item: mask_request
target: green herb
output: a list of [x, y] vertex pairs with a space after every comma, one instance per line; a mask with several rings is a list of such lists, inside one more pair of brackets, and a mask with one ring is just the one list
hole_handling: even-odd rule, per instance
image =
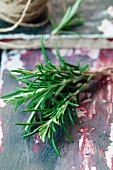
[[78, 10], [82, 2], [82, 0], [77, 0], [73, 6], [72, 7], [68, 7], [62, 19], [61, 18], [61, 22], [57, 25], [59, 26], [55, 26], [54, 21], [53, 22], [52, 18], [50, 18], [50, 22], [51, 22], [53, 28], [52, 35], [60, 34], [64, 33], [65, 34], [73, 34], [71, 33], [75, 34], [74, 32], [70, 31], [69, 30], [69, 29], [74, 27], [77, 26], [82, 25], [84, 23], [84, 19], [79, 17], [78, 14]]
[[[14, 111], [23, 103], [28, 102], [24, 112], [30, 112], [30, 115], [28, 119], [25, 123], [21, 122], [15, 122], [14, 124], [18, 125], [22, 125], [22, 129], [25, 129], [26, 133], [23, 138], [33, 135], [39, 132], [40, 138], [44, 143], [47, 139], [47, 138], [51, 140], [56, 153], [60, 156], [60, 154], [56, 146], [55, 141], [55, 137], [54, 137], [58, 127], [62, 129], [70, 140], [73, 141], [73, 140], [70, 136], [67, 131], [68, 130], [69, 120], [74, 125], [74, 118], [79, 123], [78, 116], [76, 112], [76, 109], [79, 105], [79, 93], [85, 89], [86, 85], [89, 81], [89, 76], [83, 72], [87, 69], [88, 65], [87, 63], [84, 67], [80, 67], [80, 59], [77, 66], [67, 63], [61, 56], [55, 43], [56, 53], [60, 61], [61, 65], [57, 66], [51, 63], [44, 47], [43, 40], [42, 38], [41, 41], [42, 51], [46, 61], [46, 65], [41, 63], [36, 65], [37, 70], [25, 70], [23, 69], [13, 70], [9, 73], [19, 81], [24, 82], [25, 86], [21, 88], [17, 88], [16, 91], [9, 94], [4, 95], [2, 98], [8, 103], [15, 103]], [[14, 76], [13, 73], [21, 73], [21, 77]], [[31, 129], [34, 124], [36, 128], [33, 130]], [[38, 111], [38, 120], [36, 119], [37, 115]], [[75, 109], [75, 111], [71, 111]]]

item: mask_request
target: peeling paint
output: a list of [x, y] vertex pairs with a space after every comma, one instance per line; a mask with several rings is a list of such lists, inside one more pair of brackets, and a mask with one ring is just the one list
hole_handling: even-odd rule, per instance
[[92, 119], [93, 115], [97, 114], [96, 113], [96, 109], [97, 111], [96, 106], [96, 99], [93, 100], [93, 101], [89, 99], [85, 99], [87, 100], [83, 101], [81, 105], [79, 105], [81, 106], [77, 108], [77, 111], [78, 117], [82, 117], [87, 115], [88, 118]]
[[23, 68], [24, 70], [24, 64], [21, 60], [21, 53], [17, 50], [18, 51], [14, 50], [15, 51], [12, 50], [9, 54], [7, 62], [5, 64], [4, 68], [8, 70], [9, 71], [14, 70], [19, 68]]
[[112, 18], [113, 16], [113, 6], [110, 5], [107, 9], [106, 11], [108, 15], [109, 14]]
[[88, 136], [87, 135], [87, 130], [89, 129], [85, 128], [84, 129], [80, 129], [80, 132], [82, 132], [81, 135], [82, 135], [80, 140], [79, 141], [79, 147], [82, 154], [84, 149], [85, 143], [85, 142]]
[[[88, 103], [89, 104], [92, 105], [91, 93], [89, 93], [83, 92], [85, 93], [81, 93], [80, 96], [80, 101], [81, 105], [76, 109], [77, 113], [77, 114], [79, 118], [88, 115], [86, 116], [90, 116], [89, 112], [87, 108]], [[94, 114], [93, 112], [92, 114]]]
[[6, 107], [6, 102], [4, 102], [4, 100], [0, 98], [0, 108], [2, 108]]
[[[72, 54], [73, 56], [73, 49], [59, 49], [59, 52], [62, 57], [68, 56], [69, 58]], [[52, 49], [52, 53], [56, 55], [56, 50], [54, 49]]]
[[111, 103], [109, 103], [107, 107], [108, 117], [107, 118], [107, 122], [106, 122], [108, 125], [110, 117], [113, 112], [113, 104]]
[[89, 129], [85, 128], [80, 130], [83, 130], [81, 131], [81, 135], [82, 135], [80, 140], [79, 141], [79, 146], [80, 152], [83, 158], [83, 163], [81, 167], [81, 170], [90, 170], [91, 168], [91, 164], [90, 166], [91, 160], [90, 162], [91, 155], [94, 155], [94, 145], [92, 140], [88, 140], [88, 134], [89, 136], [88, 130]]
[[93, 166], [92, 165], [91, 170], [96, 170], [96, 168], [97, 167]]
[[89, 110], [88, 117], [91, 119], [93, 116], [94, 115], [96, 114], [96, 100], [94, 100], [91, 104], [91, 106]]
[[83, 54], [88, 55], [91, 59], [96, 60], [97, 59], [99, 55], [99, 51], [101, 51], [99, 49], [93, 50], [94, 49], [87, 50], [89, 49], [76, 49], [75, 51], [75, 55], [79, 55]]
[[3, 132], [2, 123], [2, 119], [0, 117], [0, 152], [2, 152], [2, 148], [3, 149], [2, 147], [3, 141]]
[[32, 149], [34, 153], [38, 153], [40, 150], [40, 149], [39, 145], [41, 141], [40, 138], [39, 133], [38, 133], [36, 134], [35, 134], [33, 138], [33, 142]]
[[104, 19], [101, 24], [97, 29], [102, 32], [103, 32], [104, 35], [109, 36], [111, 37], [113, 34], [113, 25], [112, 21], [108, 20], [109, 19]]
[[85, 116], [87, 113], [87, 111], [85, 107], [80, 107], [76, 109], [77, 114], [79, 118]]
[[4, 82], [1, 77], [0, 82], [0, 92], [1, 92]]
[[108, 146], [107, 151], [105, 153], [107, 164], [107, 166], [111, 169], [109, 170], [113, 170], [112, 168], [113, 166], [112, 164], [113, 160], [113, 122], [111, 125], [110, 139], [111, 143], [110, 144], [110, 146]]
[[23, 50], [18, 51], [20, 50], [12, 50], [9, 52], [8, 52], [4, 50], [2, 53], [2, 57], [1, 70], [1, 76], [3, 76], [4, 69], [5, 70], [6, 70], [10, 71], [14, 69], [23, 68], [24, 70], [24, 64], [22, 60], [21, 59], [21, 54], [23, 54], [27, 51]]
[[[0, 74], [0, 93], [1, 95], [1, 91], [4, 83], [3, 78], [3, 74], [5, 69], [6, 70], [10, 71], [14, 69], [21, 68], [25, 68], [22, 66], [24, 66], [23, 62], [21, 60], [21, 56], [22, 50], [21, 52], [18, 50], [13, 50], [8, 53], [7, 52], [5, 49], [2, 53], [1, 67]], [[0, 98], [0, 108], [4, 108], [6, 105], [6, 104], [3, 99]], [[25, 50], [22, 51], [25, 52]]]
[[83, 163], [84, 170], [90, 170], [90, 162], [91, 164], [90, 159], [91, 155], [94, 155], [93, 144], [92, 140], [88, 141], [90, 140], [86, 139], [83, 152], [83, 160], [84, 158]]
[[112, 88], [113, 88], [111, 83], [110, 82], [107, 86], [107, 99], [110, 103], [112, 100]]
[[76, 168], [73, 164], [71, 168], [71, 169], [76, 170]]

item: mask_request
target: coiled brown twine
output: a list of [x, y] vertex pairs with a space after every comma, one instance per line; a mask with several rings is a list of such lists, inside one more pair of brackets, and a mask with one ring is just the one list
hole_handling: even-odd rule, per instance
[[4, 32], [11, 31], [18, 27], [19, 25], [33, 27], [37, 27], [45, 25], [48, 21], [48, 19], [47, 19], [40, 23], [34, 24], [28, 23], [30, 22], [41, 16], [44, 12], [47, 6], [47, 4], [48, 0], [0, 0], [0, 19], [2, 19], [8, 22], [13, 23], [14, 23], [14, 25], [8, 28], [0, 28], [0, 32]]

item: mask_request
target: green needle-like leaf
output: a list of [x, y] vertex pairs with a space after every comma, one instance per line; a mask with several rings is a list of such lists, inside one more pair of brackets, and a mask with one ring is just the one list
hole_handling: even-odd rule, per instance
[[[75, 4], [71, 7], [68, 7], [66, 12], [65, 13], [63, 17], [58, 25], [59, 26], [56, 26], [52, 32], [52, 35], [54, 35], [62, 33], [67, 29], [68, 31], [68, 28], [75, 26], [78, 26], [84, 23], [84, 19], [82, 18], [78, 18], [77, 13], [80, 6], [82, 2], [82, 0], [76, 0]], [[76, 17], [77, 15], [77, 19]]]

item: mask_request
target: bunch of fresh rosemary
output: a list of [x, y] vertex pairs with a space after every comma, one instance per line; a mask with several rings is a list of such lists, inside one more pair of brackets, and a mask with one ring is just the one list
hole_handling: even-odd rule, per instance
[[[70, 140], [73, 141], [73, 140], [70, 136], [67, 131], [69, 123], [69, 120], [74, 125], [74, 116], [78, 122], [79, 121], [78, 116], [75, 109], [79, 106], [79, 93], [85, 89], [86, 85], [89, 81], [90, 76], [84, 73], [88, 66], [88, 64], [82, 67], [80, 65], [80, 59], [77, 66], [67, 63], [60, 55], [57, 46], [55, 45], [56, 52], [61, 64], [60, 66], [56, 66], [50, 62], [43, 43], [43, 39], [41, 39], [42, 52], [47, 63], [43, 65], [42, 63], [36, 65], [37, 70], [23, 70], [25, 69], [12, 70], [10, 74], [14, 77], [19, 81], [25, 83], [25, 86], [21, 88], [17, 88], [15, 92], [2, 96], [3, 99], [8, 103], [15, 103], [14, 109], [16, 110], [18, 106], [28, 101], [26, 108], [23, 112], [30, 112], [30, 115], [28, 119], [25, 123], [17, 122], [13, 124], [24, 126], [22, 128], [28, 133], [23, 136], [23, 138], [36, 134], [38, 131], [41, 139], [44, 143], [49, 137], [51, 140], [54, 148], [58, 155], [61, 156], [56, 146], [54, 136], [56, 132], [58, 125], [62, 129]], [[16, 77], [13, 73], [21, 73], [22, 76]], [[38, 126], [36, 127], [33, 131], [32, 128], [33, 124]], [[38, 116], [38, 120], [36, 119], [37, 115], [37, 112], [39, 112]]]

